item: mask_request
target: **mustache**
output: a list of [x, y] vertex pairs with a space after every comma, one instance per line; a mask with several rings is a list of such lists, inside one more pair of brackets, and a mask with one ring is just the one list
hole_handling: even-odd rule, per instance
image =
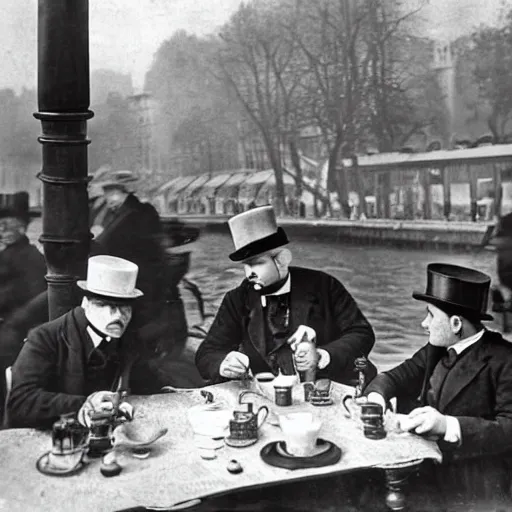
[[122, 328], [126, 325], [125, 324], [123, 321], [119, 320], [114, 320], [116, 321], [111, 322], [106, 326], [109, 327], [113, 327], [117, 325], [118, 326]]

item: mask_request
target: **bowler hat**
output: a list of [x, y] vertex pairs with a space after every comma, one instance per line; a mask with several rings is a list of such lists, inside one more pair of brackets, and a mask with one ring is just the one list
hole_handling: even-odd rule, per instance
[[427, 285], [425, 293], [413, 292], [413, 298], [430, 303], [451, 314], [458, 314], [470, 320], [493, 320], [492, 316], [486, 313], [491, 279], [488, 275], [473, 269], [450, 264], [432, 263], [427, 266]]
[[135, 176], [133, 172], [129, 170], [118, 170], [114, 171], [110, 171], [96, 182], [104, 188], [110, 187], [111, 188], [119, 188], [128, 192], [133, 192], [135, 189], [135, 184], [138, 180], [137, 176]]
[[138, 272], [138, 266], [130, 261], [121, 258], [105, 255], [100, 255], [89, 258], [88, 262], [87, 277], [87, 281], [81, 280], [77, 281], [77, 285], [82, 289], [91, 294], [109, 298], [120, 299], [124, 300], [129, 299], [135, 299], [143, 295], [143, 292], [135, 288]]
[[236, 252], [234, 252], [228, 256], [233, 261], [240, 261], [287, 244], [288, 240], [286, 234], [283, 229], [277, 226], [275, 214], [272, 206], [262, 206], [247, 211], [234, 216], [228, 222]]
[[22, 192], [0, 194], [0, 218], [11, 217], [19, 218], [28, 223], [31, 217], [37, 216], [37, 214], [30, 212], [29, 205], [29, 194], [25, 191], [20, 191]]

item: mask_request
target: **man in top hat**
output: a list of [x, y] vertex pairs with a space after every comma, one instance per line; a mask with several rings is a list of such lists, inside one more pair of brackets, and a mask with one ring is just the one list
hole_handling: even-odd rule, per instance
[[5, 319], [17, 308], [45, 289], [47, 284], [44, 278], [46, 271], [46, 266], [44, 258], [40, 251], [30, 243], [26, 235], [28, 225], [32, 216], [29, 210], [29, 197], [27, 192], [19, 192], [12, 194], [0, 194], [0, 318]]
[[[264, 372], [291, 374], [298, 372], [317, 372], [317, 378], [326, 377], [339, 382], [352, 382], [355, 377], [354, 362], [356, 358], [368, 355], [374, 344], [374, 334], [370, 325], [349, 293], [339, 281], [324, 272], [297, 267], [290, 267], [292, 256], [290, 250], [284, 247], [289, 242], [283, 228], [277, 226], [274, 210], [270, 205], [247, 211], [231, 218], [229, 224], [235, 248], [229, 259], [243, 264], [246, 278], [239, 286], [226, 294], [207, 336], [196, 353], [196, 364], [202, 376], [214, 382], [240, 378], [250, 369], [254, 374]], [[377, 370], [371, 364], [369, 376]]]
[[30, 243], [26, 235], [27, 228], [32, 216], [29, 210], [29, 196], [27, 192], [19, 192], [12, 194], [0, 194], [0, 418], [1, 420], [5, 391], [5, 382], [4, 375], [5, 369], [13, 363], [21, 348], [26, 333], [20, 334], [18, 318], [25, 305], [34, 297], [46, 290], [46, 264], [42, 253]]
[[[133, 262], [110, 256], [97, 256], [89, 259], [86, 281], [78, 281], [78, 285], [85, 293], [82, 304], [57, 319], [41, 325], [30, 332], [12, 369], [12, 388], [8, 404], [8, 418], [10, 427], [26, 427], [49, 428], [60, 415], [76, 412], [81, 422], [86, 422], [90, 411], [100, 411], [111, 408], [114, 400], [114, 391], [131, 389], [134, 393], [156, 392], [158, 388], [152, 388], [151, 377], [144, 366], [143, 354], [137, 340], [126, 333], [132, 314], [134, 302], [144, 294], [135, 287], [139, 268]], [[128, 405], [122, 407], [129, 413]]]
[[[409, 359], [390, 371], [378, 375], [367, 387], [365, 393], [370, 401], [378, 402], [385, 406], [390, 398], [397, 396], [399, 411], [409, 414], [399, 422], [402, 429], [437, 440], [443, 453], [443, 469], [434, 472], [438, 484], [444, 494], [464, 489], [469, 500], [489, 499], [485, 486], [495, 500], [507, 499], [511, 481], [506, 458], [512, 451], [512, 345], [498, 333], [487, 330], [481, 323], [493, 317], [486, 313], [490, 283], [490, 277], [478, 271], [454, 265], [434, 263], [427, 267], [427, 285], [425, 293], [414, 292], [412, 297], [426, 303], [426, 316], [421, 325], [428, 333], [429, 341]], [[490, 475], [492, 486], [484, 475]]]

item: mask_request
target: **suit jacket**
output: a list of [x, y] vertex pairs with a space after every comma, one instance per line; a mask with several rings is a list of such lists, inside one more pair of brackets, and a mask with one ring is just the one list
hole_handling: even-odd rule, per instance
[[[77, 307], [64, 315], [31, 331], [12, 369], [12, 388], [8, 404], [10, 427], [50, 427], [60, 415], [78, 411], [86, 399], [85, 385], [87, 358], [86, 330], [87, 320], [82, 307]], [[137, 347], [136, 340], [123, 337], [123, 345], [121, 357], [121, 370], [124, 386], [131, 385], [131, 390], [136, 393], [148, 393], [158, 391], [151, 388], [151, 378], [146, 372]]]
[[[324, 272], [296, 267], [290, 267], [291, 281], [289, 325], [292, 333], [302, 324], [314, 328], [317, 338], [317, 345], [330, 353], [331, 361], [326, 369], [318, 372], [318, 377], [326, 377], [339, 382], [352, 382], [355, 376], [354, 365], [355, 358], [368, 355], [374, 344], [375, 340], [372, 328], [345, 287], [337, 280]], [[220, 364], [230, 351], [240, 350], [248, 356], [253, 373], [272, 371], [266, 351], [264, 312], [261, 303], [261, 297], [245, 279], [241, 285], [227, 293], [223, 300], [208, 334], [196, 353], [196, 364], [203, 378], [216, 382], [223, 381], [219, 374]]]
[[[440, 440], [439, 445], [443, 452], [444, 464], [440, 471], [439, 481], [442, 485], [453, 487], [453, 482], [462, 483], [468, 492], [474, 495], [477, 488], [484, 488], [485, 479], [494, 482], [501, 481], [505, 487], [510, 487], [509, 463], [512, 452], [512, 345], [496, 332], [486, 331], [482, 337], [448, 373], [437, 400], [437, 409], [443, 414], [457, 417], [461, 428], [462, 442], [459, 448]], [[395, 396], [400, 401], [409, 402], [409, 408], [427, 405], [426, 400], [430, 377], [444, 350], [427, 344], [402, 364], [391, 370], [377, 376], [366, 388], [365, 394], [375, 391], [383, 395], [387, 400]], [[496, 494], [497, 490], [493, 486], [491, 494]], [[485, 474], [493, 476], [487, 478]]]

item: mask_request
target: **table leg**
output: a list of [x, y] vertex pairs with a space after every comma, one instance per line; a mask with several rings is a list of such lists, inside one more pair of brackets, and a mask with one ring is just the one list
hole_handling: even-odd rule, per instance
[[388, 508], [394, 511], [399, 511], [404, 510], [406, 505], [405, 490], [409, 476], [415, 472], [418, 466], [417, 464], [413, 466], [389, 468], [385, 468], [386, 485], [387, 489], [386, 498], [386, 504]]

